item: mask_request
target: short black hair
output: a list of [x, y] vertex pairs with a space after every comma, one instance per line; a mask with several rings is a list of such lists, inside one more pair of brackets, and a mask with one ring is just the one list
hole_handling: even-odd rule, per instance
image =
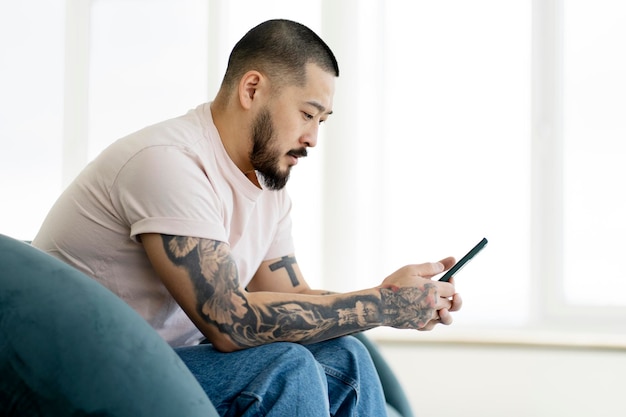
[[267, 20], [248, 31], [234, 47], [230, 55], [223, 85], [227, 87], [233, 87], [246, 72], [252, 70], [257, 70], [265, 75], [278, 85], [303, 85], [306, 81], [306, 64], [314, 63], [324, 70], [338, 77], [339, 73], [338, 63], [331, 49], [317, 34], [304, 25], [293, 21], [282, 19]]

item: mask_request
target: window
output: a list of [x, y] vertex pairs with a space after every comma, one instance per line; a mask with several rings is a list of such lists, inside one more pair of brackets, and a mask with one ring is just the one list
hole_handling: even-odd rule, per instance
[[114, 140], [150, 124], [186, 113], [190, 109], [209, 99], [207, 68], [209, 64], [208, 49], [209, 30], [207, 2], [200, 0], [171, 1], [167, 0], [134, 1], [116, 0], [94, 0], [91, 7], [89, 61], [88, 141], [89, 145], [88, 160], [93, 159]]
[[568, 303], [589, 306], [609, 305], [626, 307], [625, 284], [626, 273], [618, 266], [626, 252], [626, 215], [626, 189], [623, 182], [626, 177], [626, 124], [624, 116], [626, 112], [626, 55], [623, 51], [623, 41], [626, 37], [626, 6], [623, 2], [606, 0], [592, 1], [575, 0], [564, 2], [564, 196], [564, 280], [565, 298]]
[[624, 126], [620, 116], [623, 105], [624, 82], [619, 75], [624, 66], [624, 55], [617, 46], [623, 21], [626, 17], [626, 9], [619, 1], [600, 2], [576, 1], [535, 2], [534, 76], [533, 169], [534, 214], [533, 267], [535, 320], [565, 329], [600, 330], [610, 332], [622, 331], [626, 307], [623, 274], [616, 266], [624, 247], [619, 235], [624, 229], [624, 221], [620, 215], [626, 201], [620, 185], [623, 169], [617, 160], [624, 155], [624, 146], [619, 139], [623, 137]]
[[458, 314], [457, 324], [522, 324], [528, 319], [530, 216], [530, 148], [529, 144], [530, 58], [530, 6], [526, 1], [468, 1], [426, 2], [386, 2], [385, 77], [386, 94], [384, 167], [383, 212], [383, 258], [388, 271], [402, 264], [436, 260], [449, 255], [459, 258], [483, 237], [489, 238], [489, 246], [458, 276], [457, 287], [465, 299], [463, 314]]
[[61, 167], [63, 124], [64, 33], [65, 35], [63, 2], [30, 0], [19, 2], [0, 2], [0, 54], [2, 61], [0, 68], [0, 179], [0, 233], [28, 241], [33, 238], [51, 205], [58, 195], [61, 184]]

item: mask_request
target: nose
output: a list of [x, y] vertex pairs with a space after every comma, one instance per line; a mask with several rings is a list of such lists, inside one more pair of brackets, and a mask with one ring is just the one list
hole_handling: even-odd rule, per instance
[[318, 130], [319, 126], [315, 123], [308, 131], [303, 134], [300, 140], [300, 143], [304, 146], [314, 148], [317, 144]]

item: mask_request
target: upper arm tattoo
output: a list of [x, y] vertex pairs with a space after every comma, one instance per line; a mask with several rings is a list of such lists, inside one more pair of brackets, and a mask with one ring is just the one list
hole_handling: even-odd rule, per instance
[[294, 256], [283, 256], [280, 260], [276, 262], [269, 265], [270, 271], [275, 271], [281, 268], [285, 268], [290, 278], [292, 286], [296, 288], [299, 284], [299, 281], [295, 271], [292, 265], [297, 262]]
[[[380, 295], [341, 296], [331, 303], [310, 302], [299, 300], [270, 302], [262, 305], [250, 305], [240, 285], [237, 267], [230, 253], [230, 248], [226, 243], [207, 239], [162, 235], [165, 252], [173, 263], [186, 269], [191, 279], [195, 292], [197, 312], [203, 320], [214, 325], [241, 347], [248, 347], [264, 343], [283, 341], [315, 342], [368, 329], [383, 324], [390, 324], [390, 320], [410, 326], [415, 322], [415, 308], [406, 308], [406, 304], [417, 301], [422, 307], [428, 298], [425, 294], [404, 291], [413, 289], [402, 288], [393, 290], [381, 289]], [[288, 271], [295, 258], [285, 257], [274, 265], [274, 269], [285, 267]], [[423, 314], [418, 320], [423, 320]]]

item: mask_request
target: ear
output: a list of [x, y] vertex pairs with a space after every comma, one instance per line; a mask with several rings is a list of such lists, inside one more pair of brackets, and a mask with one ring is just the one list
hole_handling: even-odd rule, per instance
[[258, 101], [259, 97], [259, 90], [265, 82], [264, 76], [260, 72], [252, 70], [254, 71], [248, 71], [241, 79], [238, 88], [238, 95], [241, 105], [246, 109], [250, 109], [252, 106], [255, 99]]

